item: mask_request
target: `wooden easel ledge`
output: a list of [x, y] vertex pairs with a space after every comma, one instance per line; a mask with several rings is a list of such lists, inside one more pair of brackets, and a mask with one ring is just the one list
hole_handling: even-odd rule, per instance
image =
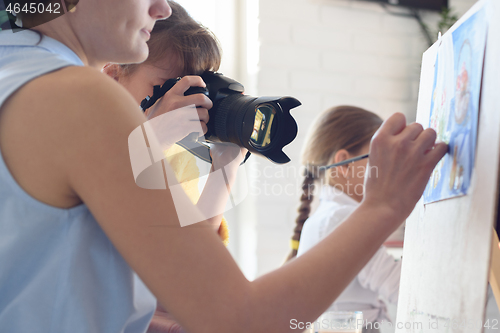
[[491, 259], [490, 266], [490, 270], [489, 281], [498, 307], [500, 310], [500, 243], [499, 238], [495, 229], [493, 229], [492, 236]]

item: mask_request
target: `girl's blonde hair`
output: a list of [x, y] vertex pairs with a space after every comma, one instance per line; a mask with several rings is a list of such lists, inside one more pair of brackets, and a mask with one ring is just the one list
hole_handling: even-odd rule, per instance
[[304, 178], [302, 185], [302, 193], [298, 210], [299, 215], [296, 220], [296, 224], [292, 238], [292, 250], [287, 259], [288, 261], [297, 255], [297, 250], [303, 225], [309, 216], [310, 212], [310, 206], [313, 199], [314, 182], [325, 175], [318, 171], [318, 167], [327, 165], [331, 158], [338, 150], [343, 149], [347, 150], [351, 154], [357, 154], [370, 140], [382, 123], [382, 119], [377, 115], [371, 112], [358, 107], [350, 106], [337, 106], [324, 111], [315, 121], [306, 140], [302, 153], [302, 163], [305, 167]]

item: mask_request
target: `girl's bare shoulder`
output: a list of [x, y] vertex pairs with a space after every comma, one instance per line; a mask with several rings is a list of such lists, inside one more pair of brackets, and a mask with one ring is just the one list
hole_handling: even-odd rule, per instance
[[[127, 138], [131, 131], [144, 122], [145, 118], [133, 98], [119, 84], [96, 69], [81, 67], [68, 67], [42, 76], [27, 83], [9, 98], [0, 110], [0, 149], [13, 176], [26, 191], [37, 199], [55, 206], [64, 207], [73, 205], [76, 201], [67, 197], [76, 196], [71, 185], [72, 173], [81, 165], [89, 166], [105, 159], [98, 154], [96, 148], [101, 148], [103, 156], [119, 149], [126, 151]], [[26, 163], [25, 156], [30, 156], [34, 163]]]
[[[117, 126], [128, 123], [135, 128], [145, 120], [139, 107], [131, 95], [120, 85], [114, 80], [98, 70], [90, 67], [71, 66], [47, 74], [31, 81], [18, 91], [11, 99], [10, 107], [17, 110], [27, 110], [21, 114], [16, 112], [18, 120], [38, 126], [42, 124], [48, 125], [57, 124], [73, 131], [81, 130], [82, 125], [87, 124], [96, 130], [100, 126], [108, 127], [107, 122], [112, 122]], [[66, 130], [61, 134], [69, 134]]]
[[119, 101], [132, 102], [130, 106], [136, 105], [133, 99], [125, 89], [114, 80], [105, 74], [94, 68], [88, 67], [70, 66], [45, 75], [35, 80], [30, 83], [31, 87], [25, 87], [35, 94], [45, 96], [46, 98], [58, 100], [62, 102], [55, 104], [66, 108], [65, 102], [78, 102], [79, 104], [73, 103], [72, 106], [76, 107], [88, 105], [93, 107], [94, 103]]

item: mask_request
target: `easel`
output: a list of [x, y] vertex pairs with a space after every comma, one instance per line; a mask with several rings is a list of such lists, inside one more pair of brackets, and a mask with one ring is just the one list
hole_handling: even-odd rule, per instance
[[[497, 304], [500, 308], [500, 251], [498, 233], [491, 233], [497, 221], [499, 200], [500, 130], [500, 99], [497, 94], [500, 82], [500, 37], [500, 0], [479, 1], [459, 20], [464, 23], [481, 5], [487, 6], [485, 10], [488, 22], [488, 32], [484, 65], [476, 156], [474, 179], [468, 195], [427, 205], [419, 202], [407, 220], [404, 245], [405, 260], [403, 261], [397, 314], [397, 322], [417, 324], [432, 320], [454, 324], [484, 322], [487, 284], [489, 279]], [[437, 44], [424, 53], [417, 114], [417, 121], [424, 125], [429, 123], [433, 93], [437, 55]], [[435, 333], [429, 326], [421, 327], [414, 325], [408, 328], [397, 328], [396, 333]], [[447, 332], [483, 333], [484, 325], [468, 328], [452, 328]], [[453, 34], [453, 28], [446, 32]]]
[[500, 310], [500, 243], [498, 235], [495, 229], [493, 229], [492, 236], [491, 258], [490, 265], [489, 282], [493, 292], [498, 307]]

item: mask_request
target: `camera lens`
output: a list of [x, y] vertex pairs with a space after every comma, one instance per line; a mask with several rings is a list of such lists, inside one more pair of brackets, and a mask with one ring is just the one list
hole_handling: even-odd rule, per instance
[[255, 111], [255, 115], [253, 129], [250, 139], [251, 144], [257, 148], [264, 148], [268, 146], [271, 142], [274, 137], [276, 130], [276, 111], [274, 107], [270, 104], [266, 103], [256, 107]]
[[[293, 141], [297, 134], [298, 128], [296, 122], [290, 114], [290, 110], [302, 104], [294, 97], [254, 97], [243, 94], [244, 88], [241, 84], [234, 80], [226, 77], [219, 73], [206, 72], [201, 75], [206, 84], [206, 88], [194, 87], [189, 88], [184, 95], [202, 93], [209, 97], [213, 103], [213, 107], [209, 111], [210, 120], [207, 124], [207, 130], [203, 141], [199, 141], [198, 136], [189, 136], [177, 143], [205, 161], [212, 162], [207, 148], [209, 143], [225, 142], [232, 143], [245, 148], [250, 152], [261, 155], [278, 164], [286, 163], [290, 161], [289, 157], [283, 152], [282, 148]], [[161, 86], [155, 86], [153, 96], [145, 98], [141, 103], [141, 108], [145, 111], [150, 107], [170, 89], [174, 86], [179, 79], [169, 79]]]

